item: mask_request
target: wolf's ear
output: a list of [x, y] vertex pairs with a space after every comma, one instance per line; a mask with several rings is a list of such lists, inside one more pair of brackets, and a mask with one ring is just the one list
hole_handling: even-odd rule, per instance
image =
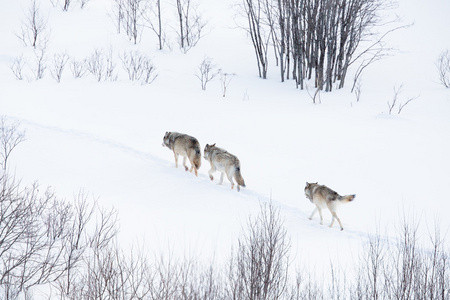
[[210, 146], [213, 147], [217, 144], [215, 143]]
[[306, 181], [306, 187], [310, 186], [309, 185], [308, 181], [307, 183]]

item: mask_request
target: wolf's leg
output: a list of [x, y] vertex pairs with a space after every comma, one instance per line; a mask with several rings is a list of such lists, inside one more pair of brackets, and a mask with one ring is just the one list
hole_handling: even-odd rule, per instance
[[189, 170], [187, 166], [186, 165], [186, 156], [183, 156], [183, 165], [185, 169], [185, 171], [188, 171]]
[[178, 168], [178, 155], [175, 151], [174, 153], [175, 161], [175, 167]]
[[335, 217], [332, 212], [332, 220], [330, 226], [329, 225], [330, 228], [333, 227], [335, 221]]
[[309, 218], [311, 221], [313, 217], [317, 211], [318, 210], [317, 207], [315, 208], [314, 209], [311, 214]]
[[319, 206], [318, 209], [320, 217], [320, 221], [321, 219], [320, 224], [323, 225], [323, 219], [322, 210]]
[[[233, 176], [228, 173], [227, 172], [227, 177], [231, 184], [231, 189], [235, 188], [234, 187], [234, 185]], [[238, 185], [238, 189], [239, 191], [239, 187]]]
[[214, 180], [214, 177], [212, 175], [213, 172], [215, 172], [215, 170], [213, 166], [212, 166], [210, 170], [208, 172], [209, 176], [212, 181]]
[[221, 172], [220, 180], [218, 184], [221, 185], [223, 182], [224, 174], [225, 173]]
[[333, 218], [332, 222], [330, 226], [331, 228], [334, 223], [334, 221], [336, 218], [340, 226], [342, 232], [343, 228], [342, 224], [336, 212], [332, 212]]

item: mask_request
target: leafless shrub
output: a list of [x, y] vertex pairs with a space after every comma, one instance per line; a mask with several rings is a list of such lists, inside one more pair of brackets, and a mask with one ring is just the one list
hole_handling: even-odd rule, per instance
[[149, 57], [137, 51], [133, 51], [135, 52], [124, 53], [120, 58], [122, 62], [123, 68], [127, 71], [129, 79], [133, 81], [137, 81], [140, 80], [144, 83], [148, 84], [153, 82], [157, 77], [156, 70]]
[[1, 157], [0, 165], [4, 171], [5, 169], [6, 171], [9, 158], [13, 150], [21, 143], [25, 140], [25, 133], [19, 130], [19, 122], [11, 122], [13, 123], [8, 122], [4, 116], [0, 116], [0, 144], [1, 147], [0, 152], [0, 159]]
[[113, 51], [110, 49], [107, 54], [106, 57], [106, 79], [110, 80], [111, 81], [116, 81], [117, 79], [117, 74], [114, 73], [116, 65], [116, 64], [113, 57]]
[[106, 76], [105, 73], [106, 66], [105, 65], [105, 57], [103, 51], [96, 49], [93, 54], [85, 60], [86, 65], [86, 69], [98, 80], [96, 81], [100, 81]]
[[270, 204], [261, 205], [261, 214], [254, 220], [249, 220], [248, 225], [248, 234], [239, 240], [237, 251], [233, 255], [230, 265], [230, 287], [228, 291], [228, 297], [236, 297], [233, 299], [282, 299], [286, 296], [287, 290], [289, 257], [290, 243], [278, 210]]
[[13, 62], [10, 67], [14, 75], [17, 80], [23, 80], [23, 76], [22, 72], [24, 65], [25, 67], [26, 62], [23, 57], [22, 55], [18, 57], [16, 57], [13, 61]]
[[37, 0], [31, 0], [31, 4], [26, 14], [25, 19], [22, 23], [22, 26], [20, 34], [16, 34], [25, 46], [31, 46], [35, 48], [45, 48], [47, 44], [49, 37], [49, 33], [47, 27], [47, 21], [42, 15], [39, 5], [37, 4]]
[[114, 74], [115, 65], [112, 54], [112, 51], [110, 51], [106, 54], [101, 50], [96, 49], [92, 55], [85, 60], [85, 64], [86, 68], [99, 82], [103, 80], [107, 80], [108, 79], [112, 81], [116, 80], [118, 78]]
[[354, 86], [353, 91], [355, 93], [356, 101], [359, 102], [361, 98], [362, 88], [362, 83], [360, 77], [356, 82]]
[[36, 49], [34, 50], [35, 60], [35, 64], [30, 67], [34, 74], [35, 79], [38, 80], [43, 78], [44, 76], [45, 71], [47, 68], [47, 64], [46, 49], [44, 48], [39, 48], [41, 49]]
[[58, 54], [54, 54], [53, 61], [53, 63], [51, 67], [50, 72], [53, 78], [59, 83], [61, 80], [62, 74], [68, 61], [69, 61], [69, 55], [66, 53], [62, 53]]
[[198, 67], [198, 71], [195, 75], [201, 82], [201, 84], [202, 90], [206, 90], [207, 83], [212, 80], [219, 74], [220, 70], [217, 70], [213, 64], [212, 63], [211, 59], [207, 57], [205, 57], [202, 62]]
[[80, 0], [80, 6], [82, 10], [90, 0]]
[[442, 52], [441, 53], [435, 63], [435, 64], [437, 68], [440, 82], [447, 88], [449, 88], [450, 86], [450, 50], [446, 50]]
[[306, 89], [309, 96], [312, 100], [313, 104], [321, 103], [320, 93], [321, 89], [317, 87], [313, 95], [311, 94], [309, 90], [309, 86], [307, 85], [306, 84]]
[[59, 5], [59, 1], [61, 0], [49, 0], [53, 7], [57, 7]]
[[74, 77], [75, 78], [79, 78], [83, 77], [86, 73], [87, 71], [86, 66], [86, 62], [84, 61], [79, 61], [74, 59], [73, 61], [72, 59], [71, 65], [70, 65], [72, 73]]
[[397, 88], [398, 87], [394, 87], [394, 95], [392, 101], [393, 102], [387, 102], [389, 111], [388, 109], [389, 114], [392, 114], [392, 112], [395, 106], [398, 106], [398, 109], [397, 114], [400, 114], [405, 106], [411, 102], [412, 101], [418, 98], [420, 96], [411, 97], [407, 98], [403, 103], [399, 103], [398, 101], [398, 97], [400, 93], [401, 93], [403, 89], [403, 85], [401, 85]]
[[220, 76], [222, 91], [222, 96], [224, 97], [226, 96], [227, 88], [234, 76], [236, 76], [236, 74], [234, 73], [225, 73], [221, 71], [220, 72]]
[[37, 285], [50, 284], [64, 275], [67, 267], [64, 255], [66, 251], [67, 224], [70, 220], [70, 205], [60, 203], [51, 190], [47, 189], [43, 194], [39, 193], [39, 188], [36, 184], [24, 190], [20, 188], [19, 184], [5, 174], [0, 179], [1, 190], [0, 213], [1, 226], [0, 239], [0, 252], [1, 256], [0, 263], [2, 271], [0, 278], [0, 291], [5, 295], [5, 299], [14, 299], [13, 295], [18, 295]]

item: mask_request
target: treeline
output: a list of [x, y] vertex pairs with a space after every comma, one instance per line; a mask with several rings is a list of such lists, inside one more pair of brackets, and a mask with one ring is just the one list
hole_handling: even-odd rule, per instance
[[314, 79], [315, 87], [321, 90], [330, 91], [336, 86], [342, 89], [350, 66], [354, 63], [356, 56], [366, 53], [377, 56], [381, 41], [380, 37], [375, 38], [366, 49], [359, 49], [360, 45], [373, 34], [372, 29], [381, 24], [380, 12], [389, 6], [388, 1], [378, 0], [243, 0], [243, 5], [248, 21], [247, 29], [252, 40], [257, 60], [259, 76], [265, 79], [268, 71], [269, 54], [269, 48], [273, 47], [276, 62], [280, 70], [281, 82], [292, 77], [300, 89], [304, 89], [306, 80]]

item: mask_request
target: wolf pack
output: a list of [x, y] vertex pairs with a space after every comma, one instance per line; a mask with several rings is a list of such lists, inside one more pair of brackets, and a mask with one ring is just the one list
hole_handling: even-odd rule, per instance
[[[245, 182], [242, 176], [240, 162], [238, 158], [224, 149], [219, 147], [218, 148], [215, 143], [210, 145], [206, 144], [204, 151], [204, 159], [209, 162], [211, 169], [207, 172], [212, 182], [214, 179], [213, 175], [216, 171], [220, 172], [220, 177], [219, 184], [222, 184], [225, 174], [231, 185], [232, 190], [236, 184], [236, 188], [239, 193], [241, 187], [246, 187]], [[166, 132], [163, 138], [163, 146], [168, 148], [173, 151], [175, 162], [175, 167], [178, 168], [178, 162], [179, 156], [183, 156], [183, 165], [186, 171], [193, 172], [198, 177], [198, 170], [201, 166], [201, 151], [200, 144], [196, 138], [186, 134], [175, 132]], [[343, 230], [343, 226], [337, 214], [337, 210], [340, 204], [353, 201], [356, 195], [348, 195], [342, 196], [327, 186], [316, 183], [306, 183], [304, 190], [305, 196], [316, 206], [309, 217], [310, 221], [318, 210], [320, 218], [320, 224], [323, 224], [323, 220], [322, 209], [327, 208], [331, 212], [332, 218], [330, 226], [331, 228], [337, 219], [341, 230]], [[186, 164], [187, 158], [190, 163], [190, 169]]]

